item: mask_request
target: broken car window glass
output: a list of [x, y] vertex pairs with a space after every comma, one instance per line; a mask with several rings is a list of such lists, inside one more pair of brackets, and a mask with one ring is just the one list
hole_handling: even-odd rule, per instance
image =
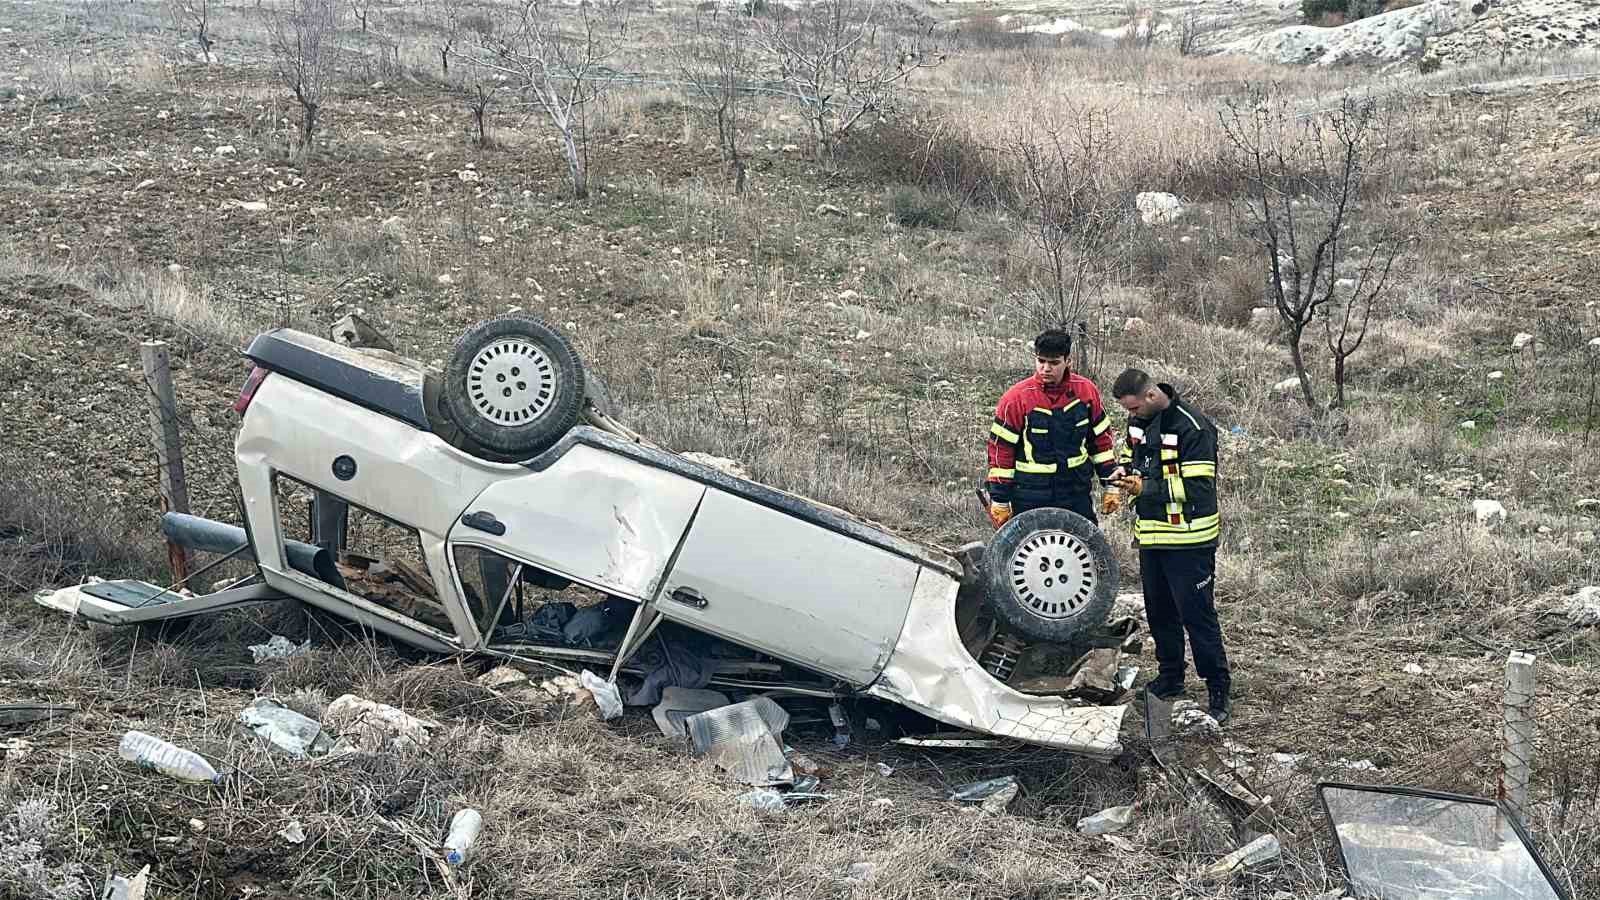
[[1447, 897], [1465, 900], [1566, 900], [1523, 832], [1494, 802], [1479, 798], [1409, 789], [1324, 783], [1319, 790], [1355, 896], [1388, 900], [1434, 900]]

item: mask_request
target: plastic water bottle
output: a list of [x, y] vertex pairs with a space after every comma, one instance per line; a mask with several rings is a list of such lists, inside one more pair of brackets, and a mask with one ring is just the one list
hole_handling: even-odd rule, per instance
[[216, 770], [200, 755], [144, 732], [129, 730], [122, 739], [119, 748], [120, 756], [145, 768], [153, 769], [180, 780], [195, 782], [217, 782], [220, 777]]
[[471, 846], [479, 834], [482, 824], [481, 814], [475, 809], [467, 808], [459, 811], [452, 818], [448, 835], [444, 843], [446, 861], [453, 866], [459, 865], [465, 860]]

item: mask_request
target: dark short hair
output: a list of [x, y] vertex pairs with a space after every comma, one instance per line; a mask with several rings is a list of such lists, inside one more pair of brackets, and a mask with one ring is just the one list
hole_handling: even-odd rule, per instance
[[1141, 369], [1133, 368], [1127, 368], [1113, 381], [1112, 396], [1118, 398], [1129, 396], [1141, 396], [1152, 387], [1152, 380], [1150, 375]]
[[1063, 330], [1057, 329], [1047, 329], [1039, 334], [1034, 340], [1033, 345], [1035, 355], [1042, 357], [1070, 357], [1072, 346], [1072, 339], [1070, 334]]

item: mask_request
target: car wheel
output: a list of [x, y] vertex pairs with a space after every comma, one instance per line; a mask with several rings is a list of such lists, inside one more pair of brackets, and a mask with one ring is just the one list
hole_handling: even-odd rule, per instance
[[1028, 639], [1058, 643], [1069, 641], [1102, 624], [1112, 608], [1120, 574], [1111, 545], [1099, 528], [1078, 514], [1062, 508], [1039, 508], [1016, 515], [999, 530], [984, 551], [983, 575], [987, 598], [997, 617], [1011, 629]]
[[472, 440], [494, 452], [525, 458], [549, 448], [578, 421], [585, 382], [582, 364], [567, 339], [539, 319], [521, 314], [508, 314], [481, 322], [461, 336], [452, 351], [445, 374], [445, 412]]

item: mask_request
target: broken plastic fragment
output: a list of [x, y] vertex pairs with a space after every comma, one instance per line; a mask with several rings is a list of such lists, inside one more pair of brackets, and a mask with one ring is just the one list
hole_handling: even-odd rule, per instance
[[271, 699], [258, 698], [240, 712], [239, 721], [257, 735], [295, 758], [321, 755], [332, 749], [334, 742], [319, 722], [294, 711]]
[[756, 810], [760, 812], [782, 812], [786, 807], [784, 796], [771, 788], [757, 788], [738, 796], [737, 800], [739, 804]]
[[284, 828], [279, 830], [277, 834], [289, 843], [298, 845], [304, 842], [306, 838], [305, 833], [301, 824], [298, 820], [291, 820]]
[[1001, 777], [972, 783], [957, 787], [951, 794], [950, 799], [959, 802], [979, 802], [999, 793], [1009, 787], [1017, 784], [1014, 774]]
[[109, 876], [102, 892], [103, 900], [144, 900], [147, 889], [147, 880], [151, 867], [148, 863], [132, 878], [115, 875]]
[[1077, 825], [1079, 832], [1088, 835], [1098, 835], [1112, 833], [1125, 827], [1132, 821], [1134, 806], [1128, 805], [1108, 808], [1089, 816], [1078, 820]]
[[1237, 849], [1206, 869], [1203, 874], [1206, 878], [1217, 879], [1226, 877], [1241, 869], [1278, 858], [1281, 849], [1277, 838], [1271, 834], [1266, 834]]

